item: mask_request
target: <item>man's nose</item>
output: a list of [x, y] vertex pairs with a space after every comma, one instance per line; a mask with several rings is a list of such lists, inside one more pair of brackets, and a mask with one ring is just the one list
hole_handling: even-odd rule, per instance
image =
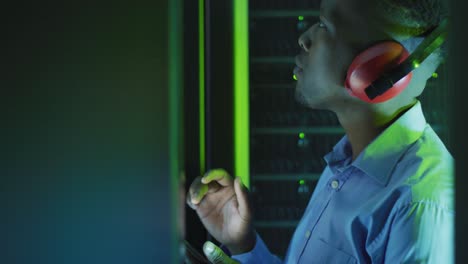
[[310, 33], [310, 29], [301, 34], [301, 35], [298, 40], [298, 43], [301, 48], [302, 49], [306, 52], [309, 52], [309, 50], [311, 46], [312, 43]]

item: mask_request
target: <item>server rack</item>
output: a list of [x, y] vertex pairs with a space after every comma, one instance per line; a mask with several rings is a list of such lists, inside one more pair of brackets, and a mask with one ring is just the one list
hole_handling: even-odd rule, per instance
[[322, 157], [344, 133], [338, 125], [337, 119], [331, 112], [308, 109], [296, 103], [294, 98], [295, 82], [293, 78], [294, 56], [300, 52], [297, 40], [300, 35], [318, 20], [320, 1], [250, 1], [249, 19], [250, 35], [250, 135], [250, 178], [255, 216], [255, 228], [272, 252], [281, 257], [285, 255], [288, 244], [310, 198], [321, 171], [326, 166]]

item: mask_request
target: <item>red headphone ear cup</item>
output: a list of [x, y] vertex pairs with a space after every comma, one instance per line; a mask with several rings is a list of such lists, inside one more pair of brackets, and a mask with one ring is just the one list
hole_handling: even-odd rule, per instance
[[394, 97], [404, 90], [408, 85], [412, 77], [412, 73], [410, 73], [394, 84], [394, 86], [381, 95], [373, 99], [369, 99], [365, 92], [365, 90], [371, 83], [377, 79], [384, 73], [394, 68], [405, 60], [409, 56], [409, 52], [399, 43], [392, 41], [386, 41], [375, 45], [367, 49], [358, 55], [353, 61], [348, 69], [345, 86], [352, 95], [359, 98], [364, 101], [371, 103], [378, 103], [386, 101]]

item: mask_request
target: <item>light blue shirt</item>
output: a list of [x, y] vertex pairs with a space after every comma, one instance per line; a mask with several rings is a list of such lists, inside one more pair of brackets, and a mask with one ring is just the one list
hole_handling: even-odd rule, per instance
[[[374, 140], [356, 159], [352, 161], [350, 144], [346, 136], [334, 147], [333, 151], [325, 156], [327, 165], [318, 182], [310, 201], [290, 243], [284, 263], [450, 263], [454, 263], [454, 200], [453, 159], [434, 131], [426, 122], [419, 101]], [[232, 257], [242, 263], [283, 263], [280, 259], [270, 253], [261, 238], [257, 235], [256, 245], [252, 251]]]

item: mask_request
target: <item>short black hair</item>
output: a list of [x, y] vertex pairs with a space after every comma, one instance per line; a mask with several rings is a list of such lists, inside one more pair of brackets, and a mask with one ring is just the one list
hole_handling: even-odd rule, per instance
[[427, 34], [434, 28], [439, 25], [442, 20], [448, 16], [447, 0], [375, 0], [377, 5], [377, 12], [384, 20], [384, 22], [389, 30], [396, 34], [408, 37], [423, 36]]
[[[448, 0], [372, 0], [375, 4], [377, 17], [383, 22], [384, 30], [400, 42], [412, 53], [414, 49], [422, 40], [420, 37], [424, 37], [430, 33], [434, 29], [445, 19], [449, 17]], [[437, 58], [434, 62], [438, 65], [447, 55], [447, 43], [445, 43], [433, 53], [433, 58]]]

